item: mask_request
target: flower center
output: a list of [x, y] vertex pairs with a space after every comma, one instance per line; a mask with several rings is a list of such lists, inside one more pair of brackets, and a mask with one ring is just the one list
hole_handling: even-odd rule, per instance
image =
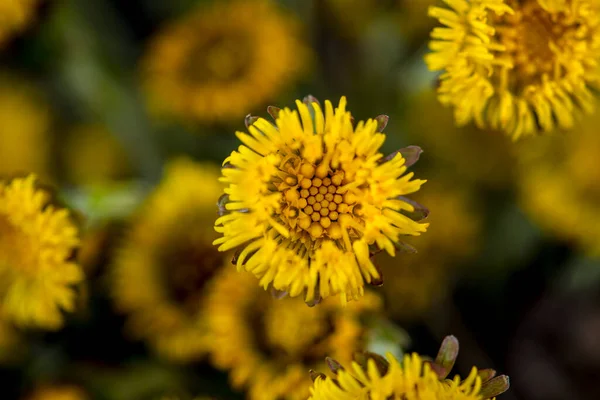
[[202, 41], [191, 48], [190, 54], [183, 73], [185, 77], [193, 82], [199, 83], [215, 81], [222, 82], [227, 82], [232, 81], [244, 74], [247, 63], [250, 57], [249, 48], [247, 41], [243, 36], [234, 35], [230, 34], [215, 34], [210, 38]]
[[[313, 358], [317, 360], [325, 356], [325, 351], [317, 343], [327, 340], [330, 323], [326, 314], [319, 309], [307, 307], [303, 302], [288, 299], [280, 300], [269, 299], [270, 301], [263, 317], [263, 327], [266, 344], [274, 354], [284, 353], [289, 359], [294, 360]], [[322, 354], [317, 350], [323, 350]], [[320, 354], [313, 354], [315, 351]]]
[[541, 82], [544, 76], [555, 78], [561, 78], [564, 72], [561, 66], [567, 60], [561, 60], [560, 54], [569, 54], [568, 48], [572, 50], [574, 45], [573, 40], [579, 41], [585, 39], [584, 34], [575, 18], [569, 17], [562, 13], [550, 13], [542, 8], [536, 0], [517, 1], [513, 0], [507, 3], [514, 11], [514, 15], [506, 14], [501, 16], [491, 13], [492, 19], [498, 20], [492, 24], [496, 27], [496, 34], [501, 44], [507, 49], [499, 57], [507, 57], [514, 66], [515, 73], [510, 75], [517, 87], [524, 88], [528, 85]]
[[192, 233], [186, 236], [174, 235], [178, 238], [177, 242], [169, 244], [161, 260], [162, 270], [168, 292], [172, 300], [181, 306], [191, 314], [195, 314], [199, 309], [204, 287], [210, 279], [224, 263], [223, 253], [217, 251], [198, 233], [196, 238]]
[[300, 240], [305, 243], [311, 240], [326, 238], [337, 240], [342, 238], [342, 229], [351, 225], [351, 221], [360, 216], [360, 207], [354, 194], [342, 188], [347, 183], [344, 178], [344, 172], [340, 170], [336, 171], [306, 162], [297, 157], [288, 161], [280, 168], [285, 174], [281, 181], [275, 184], [278, 190], [283, 193], [281, 218], [289, 226], [293, 240]]

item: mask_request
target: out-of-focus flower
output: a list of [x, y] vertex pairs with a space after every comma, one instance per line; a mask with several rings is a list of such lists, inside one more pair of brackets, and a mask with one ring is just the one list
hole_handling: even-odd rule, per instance
[[54, 386], [43, 386], [37, 389], [32, 393], [24, 398], [24, 400], [89, 400], [92, 398], [81, 388], [74, 385], [58, 385]]
[[16, 178], [9, 181], [0, 181], [0, 302], [2, 318], [21, 326], [57, 329], [63, 325], [63, 316], [60, 310], [73, 311], [76, 298], [76, 292], [73, 286], [83, 280], [84, 275], [79, 265], [71, 261], [72, 253], [79, 243], [78, 229], [70, 218], [68, 210], [52, 205], [50, 192], [36, 186], [36, 179], [33, 174], [25, 178]]
[[[33, 172], [42, 175], [48, 175], [49, 151], [50, 110], [37, 93], [31, 86], [12, 77], [1, 76], [0, 81], [0, 119], [2, 123], [2, 129], [0, 129], [0, 176], [8, 176], [16, 173]], [[20, 2], [7, 2], [3, 1], [0, 10], [4, 4], [20, 4]]]
[[307, 65], [309, 51], [299, 39], [298, 23], [292, 16], [284, 13], [276, 4], [269, 0], [232, 0], [213, 2], [212, 6], [201, 8], [169, 26], [152, 40], [142, 64], [143, 84], [147, 93], [150, 107], [156, 114], [189, 118], [204, 121], [224, 120], [241, 117], [251, 109], [275, 97], [280, 91], [293, 82]]
[[[437, 301], [442, 300], [451, 286], [454, 277], [457, 273], [460, 262], [464, 262], [474, 255], [478, 247], [478, 241], [481, 231], [481, 221], [478, 219], [479, 215], [470, 192], [464, 189], [442, 185], [435, 183], [427, 186], [427, 190], [418, 193], [415, 197], [418, 201], [436, 210], [429, 217], [433, 224], [418, 242], [419, 251], [415, 254], [407, 253], [398, 255], [395, 259], [384, 253], [375, 256], [374, 261], [381, 269], [385, 282], [382, 289], [386, 297], [386, 308], [395, 316], [406, 318], [421, 316]], [[410, 238], [406, 242], [411, 243]]]
[[222, 215], [215, 223], [217, 231], [224, 235], [214, 242], [221, 252], [238, 248], [237, 267], [251, 272], [259, 278], [262, 286], [266, 288], [270, 285], [295, 297], [304, 292], [305, 301], [310, 303], [339, 293], [343, 301], [360, 298], [364, 291], [364, 283], [379, 283], [380, 275], [369, 257], [378, 249], [395, 256], [395, 246], [402, 235], [420, 235], [429, 224], [416, 222], [404, 214], [415, 211], [413, 204], [402, 196], [418, 191], [424, 180], [412, 180], [413, 173], [405, 174], [407, 168], [405, 159], [399, 151], [385, 158], [379, 151], [386, 137], [381, 131], [388, 119], [379, 117], [354, 125], [343, 96], [335, 111], [330, 101], [326, 101], [324, 114], [319, 103], [308, 97], [305, 103], [297, 101], [298, 110], [270, 108], [275, 117], [275, 125], [262, 118], [257, 118], [247, 125], [249, 133], [238, 132], [237, 136], [244, 143], [225, 160], [222, 181], [228, 185], [221, 203]]
[[445, 25], [432, 30], [430, 47], [433, 52], [425, 57], [430, 70], [443, 70], [438, 90], [440, 102], [454, 108], [456, 121], [461, 126], [473, 120], [481, 128], [488, 127], [506, 132], [515, 139], [542, 131], [547, 132], [559, 127], [565, 129], [572, 128], [576, 117], [581, 111], [590, 112], [594, 109], [593, 90], [599, 88], [600, 34], [600, 3], [594, 0], [571, 0], [567, 1], [543, 0], [444, 0], [451, 8], [431, 7], [428, 13]]
[[600, 256], [600, 170], [598, 166], [598, 154], [600, 154], [600, 136], [597, 129], [600, 120], [600, 116], [594, 116], [585, 120], [569, 136], [551, 136], [526, 142], [519, 148], [520, 155], [519, 170], [519, 187], [521, 204], [530, 217], [542, 228], [560, 238], [571, 241], [589, 253]]
[[117, 139], [104, 127], [97, 125], [82, 125], [71, 130], [64, 141], [62, 147], [64, 159], [65, 172], [70, 182], [82, 185], [89, 185], [100, 184], [126, 177], [130, 171], [131, 167], [126, 152]]
[[353, 353], [362, 349], [366, 344], [366, 328], [360, 317], [378, 310], [381, 303], [376, 296], [368, 292], [362, 301], [351, 303], [345, 307], [333, 298], [327, 299], [318, 307], [307, 307], [299, 298], [276, 299], [256, 285], [254, 277], [246, 272], [241, 273], [227, 269], [215, 278], [207, 296], [206, 316], [211, 337], [210, 344], [211, 359], [218, 368], [230, 370], [230, 378], [234, 387], [247, 389], [249, 399], [270, 400], [282, 399], [303, 400], [307, 398], [310, 380], [307, 371], [312, 368], [323, 368], [325, 355], [332, 355], [344, 361], [350, 361]]
[[[433, 90], [428, 90], [411, 97], [406, 110], [406, 121], [407, 131], [412, 141], [421, 145], [426, 151], [424, 159], [418, 164], [420, 168], [427, 163], [424, 173], [433, 173], [440, 180], [448, 180], [495, 189], [505, 188], [513, 185], [515, 178], [515, 166], [516, 162], [513, 152], [512, 144], [508, 139], [489, 130], [479, 130], [472, 126], [457, 127], [453, 122], [452, 110], [438, 106]], [[422, 118], [425, 114], [429, 118]]]
[[458, 341], [453, 337], [447, 337], [444, 341], [435, 362], [427, 361], [417, 354], [405, 355], [401, 363], [389, 353], [386, 358], [372, 353], [359, 354], [357, 360], [347, 369], [335, 360], [328, 360], [328, 365], [335, 377], [331, 378], [321, 373], [311, 373], [314, 383], [310, 390], [311, 394], [310, 400], [386, 399], [395, 398], [410, 400], [481, 400], [491, 398], [506, 391], [509, 386], [508, 377], [503, 375], [496, 377], [493, 370], [478, 370], [475, 366], [464, 381], [457, 375], [452, 379], [446, 379], [450, 372], [458, 355]]
[[31, 22], [34, 16], [35, 9], [40, 1], [38, 0], [9, 0], [9, 1], [0, 1], [0, 46], [2, 46], [9, 38], [25, 29]]
[[129, 314], [129, 327], [133, 335], [144, 339], [163, 356], [176, 361], [190, 361], [202, 355], [205, 349], [205, 330], [199, 318], [204, 286], [225, 262], [226, 255], [218, 252], [210, 243], [217, 237], [211, 226], [216, 213], [215, 206], [222, 188], [218, 181], [218, 169], [211, 166], [198, 164], [188, 159], [180, 159], [173, 162], [167, 167], [164, 178], [133, 219], [130, 231], [126, 234], [113, 266], [113, 294], [118, 309]]

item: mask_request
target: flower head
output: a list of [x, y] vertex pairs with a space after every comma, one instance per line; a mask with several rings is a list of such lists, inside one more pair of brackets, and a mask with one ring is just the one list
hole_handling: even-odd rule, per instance
[[205, 310], [210, 338], [210, 356], [216, 367], [228, 370], [233, 387], [247, 389], [249, 399], [264, 400], [305, 400], [308, 396], [309, 377], [306, 372], [312, 368], [325, 368], [324, 359], [326, 355], [333, 355], [342, 361], [350, 361], [353, 353], [362, 349], [366, 344], [367, 329], [361, 318], [368, 313], [376, 312], [380, 307], [379, 298], [368, 292], [363, 301], [352, 303], [344, 308], [336, 299], [327, 299], [318, 307], [308, 307], [298, 298], [277, 299], [257, 286], [252, 275], [245, 272], [239, 273], [231, 269], [225, 269], [214, 280], [209, 289]]
[[359, 121], [354, 127], [350, 113], [346, 111], [346, 99], [342, 98], [336, 110], [327, 100], [324, 113], [317, 101], [297, 102], [298, 111], [270, 109], [276, 115], [275, 126], [261, 117], [248, 126], [249, 133], [237, 132], [243, 144], [225, 160], [222, 181], [228, 185], [221, 202], [223, 214], [216, 222], [216, 230], [223, 235], [214, 242], [222, 252], [239, 247], [236, 265], [255, 274], [265, 288], [271, 284], [277, 290], [286, 291], [293, 297], [305, 292], [305, 301], [310, 302], [340, 293], [343, 299], [355, 299], [362, 295], [365, 283], [379, 282], [380, 274], [370, 260], [371, 251], [384, 250], [394, 256], [396, 243], [401, 235], [418, 235], [426, 230], [427, 224], [415, 222], [403, 213], [414, 212], [414, 206], [403, 196], [418, 191], [424, 180], [411, 180], [413, 173], [406, 174], [405, 159], [399, 151], [385, 159], [379, 150], [386, 137], [380, 130], [380, 120]]
[[519, 178], [518, 185], [521, 204], [531, 219], [546, 231], [559, 238], [571, 242], [577, 247], [592, 256], [600, 256], [600, 171], [597, 166], [600, 149], [600, 137], [597, 129], [600, 118], [599, 114], [583, 120], [569, 136], [560, 135], [537, 138], [534, 142], [526, 141], [519, 147]]
[[169, 165], [163, 179], [135, 216], [114, 261], [112, 269], [114, 299], [118, 308], [129, 315], [128, 326], [133, 335], [146, 340], [160, 355], [176, 361], [190, 361], [202, 355], [205, 350], [205, 334], [202, 321], [199, 317], [205, 284], [224, 263], [225, 255], [217, 252], [211, 244], [216, 236], [211, 226], [215, 213], [214, 206], [222, 189], [218, 181], [218, 169], [205, 165], [200, 165], [186, 159], [179, 159]]
[[417, 354], [405, 355], [401, 363], [390, 354], [387, 355], [387, 360], [381, 356], [371, 353], [361, 354], [348, 370], [335, 360], [329, 360], [328, 365], [334, 374], [334, 379], [321, 373], [311, 373], [314, 381], [309, 400], [333, 400], [368, 399], [377, 400], [394, 399], [417, 400], [481, 400], [493, 397], [506, 391], [509, 385], [508, 377], [503, 375], [496, 377], [493, 370], [478, 370], [474, 366], [466, 379], [462, 380], [458, 375], [451, 379], [446, 379], [458, 355], [458, 341], [449, 335], [443, 342], [435, 362], [427, 361]]
[[200, 8], [167, 27], [152, 40], [142, 66], [142, 76], [151, 109], [160, 115], [182, 117], [205, 121], [225, 120], [234, 117], [242, 117], [247, 110], [271, 99], [294, 80], [302, 72], [308, 58], [306, 46], [298, 39], [297, 22], [291, 16], [282, 12], [275, 3], [268, 0], [233, 0], [213, 2], [213, 6]]
[[443, 70], [438, 91], [441, 103], [454, 107], [456, 122], [461, 125], [473, 120], [480, 127], [488, 127], [504, 131], [514, 138], [542, 131], [550, 131], [557, 127], [565, 129], [572, 127], [576, 116], [582, 111], [591, 112], [594, 104], [592, 92], [597, 89], [600, 77], [598, 66], [600, 59], [600, 3], [594, 0], [443, 0], [452, 8], [431, 7], [428, 13], [445, 25], [432, 30], [430, 48], [434, 51], [425, 58], [431, 70]]
[[34, 326], [49, 329], [59, 329], [63, 323], [63, 316], [61, 310], [74, 311], [76, 294], [73, 286], [81, 281], [84, 277], [80, 266], [71, 261], [74, 249], [79, 245], [78, 230], [70, 218], [68, 210], [52, 205], [50, 193], [36, 185], [36, 179], [33, 174], [25, 178], [16, 178], [9, 181], [0, 181], [0, 314], [4, 320], [13, 322], [21, 326]]
[[0, 20], [0, 45], [4, 44], [11, 36], [25, 29], [32, 19], [36, 7], [39, 1], [37, 0], [21, 0], [17, 1], [4, 1], [0, 2], [0, 14], [2, 17]]

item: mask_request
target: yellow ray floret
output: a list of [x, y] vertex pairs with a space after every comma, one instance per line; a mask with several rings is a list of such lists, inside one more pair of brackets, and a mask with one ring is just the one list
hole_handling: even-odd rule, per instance
[[238, 248], [237, 268], [251, 271], [265, 288], [270, 285], [295, 297], [303, 293], [307, 302], [341, 293], [343, 299], [355, 299], [362, 295], [364, 284], [380, 279], [380, 275], [370, 259], [372, 249], [383, 250], [394, 256], [396, 244], [402, 235], [418, 235], [426, 230], [428, 224], [415, 222], [402, 213], [415, 210], [402, 196], [418, 191], [424, 180], [412, 180], [413, 173], [406, 174], [405, 160], [399, 152], [385, 160], [379, 150], [386, 136], [378, 130], [378, 121], [371, 119], [354, 125], [350, 114], [346, 109], [346, 100], [343, 96], [336, 110], [328, 100], [323, 111], [317, 101], [307, 105], [297, 100], [297, 110], [279, 110], [274, 125], [261, 117], [248, 127], [248, 133], [236, 133], [243, 144], [225, 160], [222, 181], [227, 184], [223, 214], [215, 223], [217, 232], [223, 235], [213, 243], [222, 251]]
[[0, 181], [0, 305], [3, 318], [22, 326], [35, 326], [50, 329], [59, 329], [63, 323], [63, 316], [61, 310], [74, 311], [76, 292], [72, 286], [84, 278], [80, 266], [70, 261], [75, 247], [79, 244], [78, 229], [70, 219], [68, 210], [55, 207], [50, 204], [50, 193], [37, 187], [35, 177], [31, 175], [26, 178], [17, 178], [10, 181]]
[[166, 117], [180, 117], [203, 121], [221, 121], [243, 116], [247, 111], [268, 100], [295, 81], [307, 67], [309, 56], [308, 48], [301, 39], [298, 21], [291, 15], [284, 12], [275, 2], [268, 0], [213, 1], [209, 6], [202, 6], [169, 25], [153, 38], [142, 62], [142, 81], [151, 111], [155, 114]]
[[477, 369], [473, 368], [467, 379], [462, 382], [458, 376], [451, 380], [440, 380], [438, 376], [420, 356], [414, 353], [404, 357], [402, 365], [393, 356], [388, 353], [389, 367], [383, 375], [378, 369], [374, 360], [370, 359], [365, 369], [355, 361], [348, 370], [339, 370], [335, 379], [323, 376], [317, 377], [311, 389], [311, 396], [308, 400], [347, 400], [351, 399], [364, 400], [384, 400], [394, 398], [410, 400], [479, 400], [483, 398], [479, 393], [481, 388], [481, 380], [477, 374]]
[[431, 7], [428, 13], [444, 26], [432, 30], [430, 46], [431, 52], [425, 59], [430, 69], [442, 71], [438, 91], [440, 102], [454, 108], [456, 122], [461, 125], [474, 121], [479, 127], [501, 130], [514, 138], [552, 130], [572, 128], [576, 118], [583, 112], [591, 112], [594, 107], [593, 91], [598, 88], [600, 75], [598, 68], [600, 57], [600, 1], [594, 0], [443, 0], [450, 7]]

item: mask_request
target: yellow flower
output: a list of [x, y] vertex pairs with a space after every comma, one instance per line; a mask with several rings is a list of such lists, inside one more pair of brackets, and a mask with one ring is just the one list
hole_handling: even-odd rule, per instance
[[224, 264], [225, 255], [217, 252], [211, 244], [216, 236], [212, 228], [215, 212], [215, 205], [222, 189], [218, 181], [218, 169], [207, 165], [200, 165], [186, 159], [178, 159], [167, 167], [164, 178], [133, 219], [131, 228], [124, 238], [113, 265], [113, 293], [118, 310], [129, 314], [128, 324], [132, 334], [147, 341], [160, 355], [176, 361], [190, 361], [201, 356], [205, 348], [205, 332], [199, 316], [204, 286], [215, 272]]
[[126, 151], [112, 133], [104, 127], [96, 125], [82, 125], [72, 129], [65, 138], [62, 147], [65, 165], [65, 172], [72, 183], [83, 185], [100, 184], [126, 177], [130, 170], [130, 166]]
[[376, 312], [380, 306], [379, 298], [367, 292], [364, 301], [353, 303], [344, 308], [336, 299], [327, 299], [318, 307], [307, 307], [299, 298], [276, 299], [256, 285], [254, 277], [248, 273], [239, 273], [232, 269], [225, 269], [215, 278], [207, 296], [205, 313], [210, 334], [210, 353], [213, 364], [219, 368], [229, 370], [233, 387], [247, 389], [249, 399], [264, 400], [305, 400], [308, 396], [309, 377], [307, 370], [326, 366], [323, 361], [326, 355], [333, 355], [341, 360], [350, 361], [354, 352], [364, 349], [367, 330], [360, 318], [363, 314]]
[[37, 389], [31, 394], [24, 399], [26, 400], [89, 400], [90, 398], [82, 388], [72, 385], [60, 385], [55, 386], [43, 386]]
[[3, 45], [11, 36], [24, 30], [33, 18], [34, 11], [38, 4], [38, 0], [13, 0], [9, 1], [0, 1], [0, 45]]
[[[408, 318], [421, 316], [446, 295], [461, 263], [473, 256], [478, 248], [479, 238], [482, 232], [480, 219], [481, 213], [474, 204], [472, 193], [453, 184], [441, 184], [443, 178], [437, 177], [435, 184], [428, 185], [427, 190], [418, 193], [415, 199], [435, 210], [428, 218], [432, 224], [425, 236], [418, 241], [419, 250], [416, 254], [406, 253], [393, 258], [385, 253], [375, 255], [374, 262], [380, 267], [385, 280], [382, 290], [386, 299], [386, 309], [396, 317]], [[415, 243], [408, 237], [405, 241], [410, 245]]]
[[478, 127], [489, 127], [506, 132], [515, 139], [542, 131], [551, 131], [557, 127], [565, 129], [572, 127], [580, 111], [591, 112], [594, 107], [593, 91], [598, 89], [599, 78], [598, 63], [600, 59], [600, 2], [593, 0], [443, 0], [452, 8], [431, 7], [428, 12], [445, 26], [432, 30], [430, 47], [433, 52], [425, 57], [430, 70], [444, 70], [440, 77], [439, 98], [442, 104], [453, 106], [457, 123], [462, 125], [474, 120]]
[[600, 173], [598, 167], [598, 154], [600, 154], [600, 137], [597, 133], [600, 116], [596, 115], [583, 121], [569, 136], [559, 135], [540, 138], [522, 143], [520, 148], [519, 179], [520, 200], [524, 209], [535, 222], [547, 231], [560, 238], [570, 241], [591, 255], [600, 256]]
[[[0, 132], [0, 176], [7, 176], [30, 171], [47, 176], [49, 164], [49, 132], [51, 123], [50, 118], [50, 110], [44, 103], [37, 92], [30, 86], [11, 76], [0, 76], [0, 118], [2, 125]], [[7, 4], [6, 0], [2, 1], [1, 4]], [[7, 2], [16, 4], [21, 2]]]
[[385, 159], [379, 151], [385, 139], [377, 120], [360, 121], [354, 127], [351, 116], [346, 110], [346, 100], [343, 96], [334, 112], [331, 102], [326, 101], [324, 114], [316, 101], [307, 106], [297, 100], [298, 111], [288, 109], [278, 110], [275, 125], [259, 117], [248, 129], [250, 134], [238, 132], [237, 136], [244, 143], [225, 160], [222, 181], [227, 184], [223, 214], [216, 222], [216, 228], [223, 236], [214, 242], [222, 252], [238, 247], [237, 268], [251, 271], [266, 289], [270, 283], [276, 290], [287, 291], [293, 298], [305, 291], [305, 301], [310, 302], [340, 293], [343, 301], [357, 298], [364, 293], [364, 283], [378, 282], [380, 275], [369, 258], [373, 249], [381, 249], [393, 255], [400, 235], [419, 235], [429, 225], [411, 220], [402, 212], [412, 212], [415, 208], [401, 196], [418, 191], [424, 180], [411, 180], [413, 173], [406, 174], [405, 160], [399, 152]]
[[31, 175], [26, 178], [17, 178], [10, 181], [0, 181], [0, 313], [4, 319], [22, 326], [35, 326], [48, 329], [59, 329], [63, 324], [63, 316], [60, 310], [73, 311], [75, 305], [76, 293], [73, 286], [81, 281], [84, 277], [80, 266], [70, 261], [75, 247], [79, 244], [78, 229], [70, 219], [68, 210], [56, 207], [50, 203], [51, 199], [50, 193], [37, 187], [35, 176]]
[[311, 390], [311, 396], [308, 400], [348, 400], [352, 399], [361, 400], [383, 400], [393, 398], [409, 400], [480, 400], [484, 398], [479, 394], [481, 387], [481, 380], [477, 374], [477, 368], [473, 368], [467, 379], [463, 381], [457, 376], [452, 380], [440, 381], [438, 376], [424, 360], [417, 354], [405, 355], [402, 365], [390, 354], [386, 355], [390, 363], [385, 374], [379, 371], [375, 360], [369, 359], [366, 369], [354, 361], [349, 370], [339, 369], [335, 379], [322, 376], [317, 377]]
[[307, 48], [299, 39], [297, 21], [290, 15], [286, 14], [270, 0], [232, 0], [228, 1], [215, 1], [211, 7], [200, 8], [169, 26], [152, 40], [142, 64], [142, 78], [148, 97], [150, 108], [157, 114], [168, 116], [185, 117], [205, 121], [224, 120], [241, 117], [251, 109], [274, 97], [294, 81], [304, 68], [308, 60]]

